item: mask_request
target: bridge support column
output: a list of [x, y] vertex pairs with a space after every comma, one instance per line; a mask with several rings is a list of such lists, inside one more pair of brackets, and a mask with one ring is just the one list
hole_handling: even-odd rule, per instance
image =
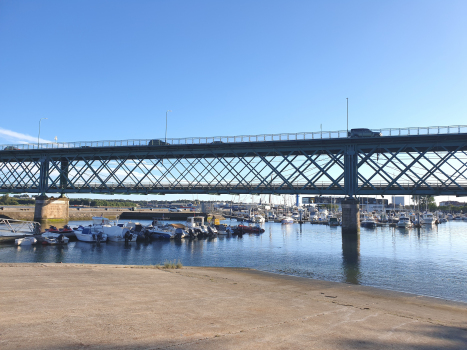
[[59, 221], [60, 220], [64, 221], [69, 219], [69, 199], [65, 197], [53, 198], [54, 197], [49, 198], [45, 195], [41, 195], [36, 198], [35, 204], [34, 221], [43, 222], [50, 219]]
[[360, 222], [359, 207], [359, 203], [357, 199], [353, 198], [349, 198], [344, 200], [343, 200], [341, 204], [342, 208], [342, 234], [353, 234], [358, 235], [360, 230]]

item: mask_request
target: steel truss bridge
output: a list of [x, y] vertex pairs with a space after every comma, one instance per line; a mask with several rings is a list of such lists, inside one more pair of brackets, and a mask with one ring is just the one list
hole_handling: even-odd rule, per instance
[[0, 193], [86, 193], [109, 194], [256, 194], [371, 195], [467, 195], [467, 126], [395, 129], [384, 129], [381, 137], [351, 138], [344, 132], [307, 133], [207, 138], [169, 139], [167, 143], [157, 140], [136, 140], [6, 146], [0, 146]]

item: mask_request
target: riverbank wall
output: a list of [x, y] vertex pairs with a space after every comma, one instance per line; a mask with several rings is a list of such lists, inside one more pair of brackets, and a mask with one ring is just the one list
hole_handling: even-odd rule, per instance
[[[162, 209], [152, 209], [130, 210], [127, 208], [84, 208], [86, 209], [69, 208], [68, 215], [68, 219], [57, 219], [47, 220], [48, 222], [69, 221], [91, 220], [93, 216], [103, 216], [112, 220], [120, 219], [125, 220], [151, 220], [155, 219], [160, 220], [172, 220], [176, 221], [185, 220], [191, 216], [201, 216], [205, 218], [207, 217], [207, 213], [197, 213], [188, 211], [180, 212], [172, 212]], [[12, 207], [0, 209], [0, 218], [5, 218], [19, 220], [34, 221], [35, 210], [32, 206], [28, 208], [12, 208]]]

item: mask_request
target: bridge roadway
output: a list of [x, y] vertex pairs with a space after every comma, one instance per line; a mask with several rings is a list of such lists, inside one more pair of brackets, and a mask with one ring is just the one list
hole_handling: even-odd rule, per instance
[[149, 146], [148, 143], [135, 145], [33, 149], [5, 149], [0, 152], [0, 193], [44, 193], [159, 194], [284, 194], [383, 195], [467, 195], [467, 133], [460, 133], [353, 138], [303, 139], [244, 142], [224, 142]]

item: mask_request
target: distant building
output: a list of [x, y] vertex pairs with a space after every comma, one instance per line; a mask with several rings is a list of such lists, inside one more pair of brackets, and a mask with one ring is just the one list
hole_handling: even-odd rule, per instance
[[400, 206], [404, 207], [405, 205], [405, 197], [401, 196], [393, 196], [392, 199], [393, 201], [391, 205], [394, 206]]
[[[371, 197], [359, 197], [358, 199], [362, 210], [370, 212], [371, 211], [382, 211], [388, 207], [388, 199]], [[302, 197], [302, 202], [305, 206], [308, 204], [313, 204], [319, 207], [322, 205], [334, 204], [338, 206], [338, 210], [341, 210], [341, 204], [345, 197], [315, 196], [317, 197]]]
[[442, 201], [444, 202], [440, 202], [440, 206], [451, 206], [460, 207], [466, 205], [466, 203], [465, 202], [451, 201]]

